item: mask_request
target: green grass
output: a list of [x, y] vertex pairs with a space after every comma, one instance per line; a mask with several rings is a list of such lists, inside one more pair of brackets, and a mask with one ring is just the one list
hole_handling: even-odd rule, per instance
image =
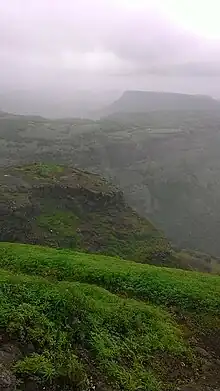
[[30, 174], [35, 176], [38, 178], [51, 178], [53, 175], [60, 174], [64, 171], [64, 167], [60, 165], [50, 164], [40, 163], [36, 163], [34, 164], [28, 165], [18, 168], [21, 170], [25, 172], [30, 175]]
[[42, 381], [56, 381], [62, 383], [72, 382], [80, 389], [85, 389], [89, 373], [86, 362], [80, 356], [79, 350], [83, 349], [92, 359], [97, 370], [119, 389], [130, 390], [142, 389], [151, 391], [160, 389], [159, 374], [154, 372], [151, 363], [152, 355], [166, 352], [167, 354], [185, 360], [187, 351], [181, 333], [169, 315], [165, 311], [150, 305], [130, 299], [123, 299], [101, 288], [77, 282], [73, 283], [67, 282], [52, 283], [43, 279], [21, 275], [15, 276], [1, 269], [0, 274], [1, 291], [0, 306], [0, 327], [23, 344], [32, 342], [36, 348], [37, 352], [25, 358], [17, 363], [15, 368], [18, 374], [36, 376]]
[[196, 317], [202, 315], [210, 320], [220, 316], [220, 277], [179, 270], [159, 268], [108, 257], [27, 245], [0, 243], [0, 329], [23, 344], [32, 343], [36, 351], [29, 356], [25, 356], [17, 362], [14, 369], [20, 380], [30, 377], [46, 387], [53, 385], [65, 386], [67, 390], [87, 390], [102, 378], [102, 389], [133, 391], [139, 390], [152, 391], [172, 390], [175, 385], [169, 383], [166, 373], [169, 361], [183, 364], [187, 367], [193, 367], [194, 356], [185, 339], [183, 330], [173, 313], [174, 308]]
[[59, 235], [72, 237], [74, 235], [79, 224], [79, 217], [77, 216], [73, 213], [69, 211], [60, 211], [62, 210], [58, 211], [51, 212], [51, 214], [43, 213], [38, 216], [37, 217], [37, 225], [42, 228], [46, 228], [44, 229], [49, 230], [55, 231], [55, 233]]
[[190, 311], [213, 313], [220, 313], [220, 277], [194, 272], [173, 269], [154, 267], [156, 266], [138, 264], [128, 261], [123, 261], [118, 258], [113, 258], [100, 255], [93, 255], [65, 250], [57, 250], [38, 246], [20, 245], [8, 243], [0, 243], [0, 266], [15, 272], [37, 275], [48, 278], [49, 277], [61, 281], [63, 280], [84, 282], [101, 286], [115, 293], [126, 294], [129, 296], [150, 301], [150, 302], [167, 306], [175, 306]]
[[63, 200], [59, 201], [44, 197], [41, 201], [41, 208], [40, 213], [33, 222], [35, 231], [41, 230], [44, 235], [44, 245], [65, 248], [72, 248], [86, 252], [92, 252], [134, 260], [145, 263], [148, 262], [159, 264], [167, 263], [171, 252], [170, 246], [160, 231], [159, 231], [149, 222], [141, 218], [129, 208], [124, 208], [123, 212], [119, 211], [117, 217], [108, 213], [108, 209], [103, 207], [89, 211], [86, 210], [86, 205], [82, 205], [82, 199], [78, 204], [75, 197], [71, 204], [72, 210], [65, 208], [62, 204]]

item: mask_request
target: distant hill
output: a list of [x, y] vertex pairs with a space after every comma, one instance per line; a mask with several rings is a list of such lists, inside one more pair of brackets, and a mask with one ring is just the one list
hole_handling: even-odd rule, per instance
[[80, 117], [84, 118], [89, 117], [90, 118], [96, 117], [96, 111], [101, 109], [104, 106], [108, 105], [120, 96], [120, 92], [108, 90], [102, 91], [89, 91], [84, 90], [80, 91], [71, 88], [55, 89], [37, 90], [20, 90], [0, 92], [0, 109], [6, 112], [11, 112], [19, 114], [34, 116], [41, 116], [49, 118]]
[[30, 121], [46, 121], [46, 119], [40, 116], [36, 115], [30, 115], [14, 114], [16, 113], [1, 111], [0, 109], [0, 119], [3, 120], [13, 120], [17, 121], [21, 120]]
[[0, 116], [1, 120], [3, 118], [8, 118], [15, 117], [15, 115], [4, 111], [0, 110]]
[[162, 110], [166, 111], [167, 110], [216, 110], [220, 109], [220, 102], [209, 96], [203, 95], [193, 95], [177, 93], [164, 92], [142, 91], [125, 91], [121, 97], [103, 111], [103, 115], [122, 112], [146, 112]]

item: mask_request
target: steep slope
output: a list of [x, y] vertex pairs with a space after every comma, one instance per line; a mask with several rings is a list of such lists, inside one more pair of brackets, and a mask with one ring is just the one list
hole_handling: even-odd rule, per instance
[[104, 110], [105, 114], [109, 114], [123, 112], [133, 113], [142, 112], [146, 112], [162, 110], [166, 111], [167, 110], [219, 110], [220, 106], [220, 102], [216, 100], [209, 96], [201, 95], [193, 95], [177, 93], [164, 92], [142, 91], [125, 91], [122, 96], [111, 105]]
[[[142, 216], [148, 218], [179, 248], [195, 250], [215, 256], [220, 257], [220, 243], [218, 239], [220, 206], [218, 201], [220, 192], [219, 172], [220, 168], [219, 152], [220, 144], [219, 130], [220, 126], [220, 114], [213, 111], [186, 111], [182, 110], [118, 115], [101, 121], [93, 121], [74, 119], [69, 119], [56, 121], [48, 120], [34, 120], [29, 117], [21, 117], [12, 119], [4, 118], [0, 120], [0, 166], [24, 164], [35, 161], [57, 163], [77, 166], [98, 173], [114, 181], [124, 192], [126, 201]], [[214, 260], [214, 265], [207, 259], [206, 265], [199, 270], [211, 270], [220, 272], [220, 260]], [[198, 261], [208, 257], [199, 254]]]
[[125, 202], [122, 193], [116, 188], [97, 175], [82, 171], [61, 166], [37, 164], [6, 168], [0, 170], [1, 187], [0, 192], [0, 240], [17, 242], [41, 244], [58, 247], [66, 247], [93, 252], [99, 252], [111, 255], [116, 255], [141, 262], [148, 262], [170, 264], [170, 248], [169, 244], [161, 232], [156, 229], [150, 222], [136, 214]]
[[9, 391], [21, 389], [25, 391], [33, 390], [64, 391], [82, 390], [113, 391], [121, 390], [128, 391], [170, 391], [174, 390], [189, 391], [217, 391], [220, 386], [220, 278], [203, 274], [138, 264], [100, 255], [91, 255], [65, 250], [59, 250], [35, 246], [4, 243], [0, 244], [0, 388]]

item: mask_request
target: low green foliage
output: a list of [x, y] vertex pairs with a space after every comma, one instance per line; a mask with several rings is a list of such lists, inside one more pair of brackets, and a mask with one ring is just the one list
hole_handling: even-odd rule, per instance
[[51, 232], [55, 231], [56, 234], [63, 236], [70, 236], [70, 237], [74, 236], [76, 230], [79, 223], [79, 218], [71, 212], [65, 211], [60, 211], [55, 211], [50, 214], [44, 213], [40, 214], [37, 218], [37, 224], [41, 227], [51, 231]]
[[220, 313], [220, 277], [194, 272], [173, 269], [154, 267], [156, 266], [138, 264], [128, 261], [123, 261], [117, 258], [112, 258], [94, 254], [92, 255], [64, 250], [57, 250], [43, 247], [0, 243], [0, 266], [13, 271], [53, 278], [59, 280], [64, 280], [85, 282], [95, 284], [104, 287], [112, 292], [121, 293], [138, 298], [148, 300], [156, 304], [171, 306], [176, 306], [182, 309], [199, 312]]
[[41, 376], [47, 379], [47, 380], [51, 380], [56, 374], [55, 369], [51, 362], [48, 358], [43, 355], [36, 354], [32, 354], [34, 355], [27, 357], [23, 360], [18, 362], [15, 367], [17, 373], [19, 373], [23, 375], [36, 375]]
[[23, 344], [32, 342], [37, 352], [16, 363], [16, 371], [21, 377], [29, 375], [38, 377], [40, 382], [55, 381], [59, 383], [74, 384], [79, 388], [88, 385], [86, 365], [80, 357], [79, 347], [87, 352], [94, 362], [96, 368], [114, 384], [116, 389], [135, 390], [139, 388], [150, 391], [158, 391], [160, 386], [159, 375], [153, 371], [151, 360], [153, 354], [161, 352], [184, 360], [187, 356], [187, 350], [180, 331], [168, 313], [156, 307], [130, 299], [123, 299], [101, 288], [77, 282], [66, 282], [52, 283], [43, 279], [12, 274], [2, 269], [0, 275], [1, 290], [0, 311], [0, 327]]
[[64, 350], [57, 353], [53, 351], [46, 351], [40, 354], [34, 353], [30, 356], [28, 356], [16, 363], [15, 368], [15, 372], [23, 377], [28, 376], [36, 376], [39, 380], [49, 382], [51, 383], [57, 381], [61, 383], [70, 383], [75, 386], [79, 390], [84, 390], [88, 388], [88, 379], [85, 370], [83, 366], [76, 355], [69, 351], [64, 351]]
[[54, 175], [62, 173], [64, 169], [61, 165], [50, 164], [40, 163], [36, 163], [38, 164], [33, 164], [25, 166], [20, 168], [21, 169], [30, 175], [30, 174], [35, 176], [36, 177], [49, 178], [53, 176]]
[[[185, 365], [191, 365], [195, 359], [184, 337], [182, 329], [173, 316], [173, 307], [180, 311], [190, 313], [193, 319], [218, 319], [220, 314], [220, 278], [215, 276], [139, 264], [114, 258], [35, 246], [0, 243], [0, 309], [0, 329], [24, 346], [30, 343], [34, 346], [34, 353], [19, 360], [15, 366], [15, 370], [21, 381], [27, 377], [32, 377], [45, 386], [49, 384], [53, 386], [62, 385], [67, 389], [89, 390], [101, 377], [103, 383], [102, 389], [133, 391], [139, 390], [152, 391], [165, 391], [173, 389], [165, 377], [167, 360], [174, 360]], [[163, 376], [158, 369], [162, 364]]]

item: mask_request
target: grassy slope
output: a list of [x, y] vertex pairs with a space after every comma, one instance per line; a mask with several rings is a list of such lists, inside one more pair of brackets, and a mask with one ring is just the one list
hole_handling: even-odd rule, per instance
[[2, 256], [2, 260], [0, 260], [0, 266], [16, 272], [20, 272], [54, 278], [58, 280], [78, 281], [102, 286], [113, 292], [119, 293], [127, 293], [138, 298], [148, 299], [157, 304], [174, 305], [191, 310], [206, 311], [220, 311], [220, 278], [217, 276], [211, 276], [204, 274], [173, 269], [162, 268], [137, 264], [127, 261], [124, 265], [121, 259], [73, 252], [66, 250], [60, 250], [54, 251], [53, 249], [36, 246], [31, 246], [8, 244], [0, 243], [0, 248]]
[[194, 270], [219, 272], [218, 260], [202, 254], [177, 253], [171, 250], [170, 245], [162, 233], [153, 226], [149, 220], [142, 218], [125, 203], [122, 193], [114, 186], [99, 176], [85, 171], [73, 169], [64, 166], [39, 163], [25, 166], [4, 168], [0, 169], [1, 188], [0, 193], [0, 241], [5, 241], [38, 244], [54, 247], [69, 248], [94, 253], [100, 253], [112, 256], [119, 256], [124, 259], [130, 259], [139, 262]]
[[196, 273], [125, 262], [120, 259], [33, 246], [1, 243], [0, 248], [1, 285], [0, 328], [24, 343], [32, 342], [36, 350], [31, 356], [24, 357], [15, 365], [19, 377], [34, 376], [44, 384], [74, 384], [79, 389], [88, 389], [93, 383], [101, 390], [143, 390], [154, 391], [175, 389], [177, 383], [185, 380], [181, 369], [170, 385], [169, 376], [169, 363], [175, 363], [175, 367], [183, 365], [192, 376], [196, 363], [196, 359], [185, 338], [182, 326], [178, 322], [179, 314], [186, 316], [194, 323], [199, 321], [202, 332], [209, 326], [209, 331], [219, 325], [220, 309], [220, 277]]
[[[19, 164], [33, 160], [77, 165], [112, 177], [119, 183], [125, 194], [129, 203], [135, 207], [141, 215], [149, 216], [180, 248], [191, 248], [217, 255], [220, 254], [218, 235], [218, 224], [219, 206], [217, 194], [219, 194], [219, 113], [208, 111], [166, 112], [159, 112], [119, 115], [96, 122], [95, 129], [92, 124], [84, 126], [81, 120], [66, 120], [54, 121], [31, 119], [27, 117], [12, 119], [3, 118], [0, 122], [0, 161], [1, 165]], [[220, 271], [220, 263], [214, 260], [214, 264], [206, 262], [204, 270], [212, 269]], [[153, 130], [145, 132], [149, 128]]]

